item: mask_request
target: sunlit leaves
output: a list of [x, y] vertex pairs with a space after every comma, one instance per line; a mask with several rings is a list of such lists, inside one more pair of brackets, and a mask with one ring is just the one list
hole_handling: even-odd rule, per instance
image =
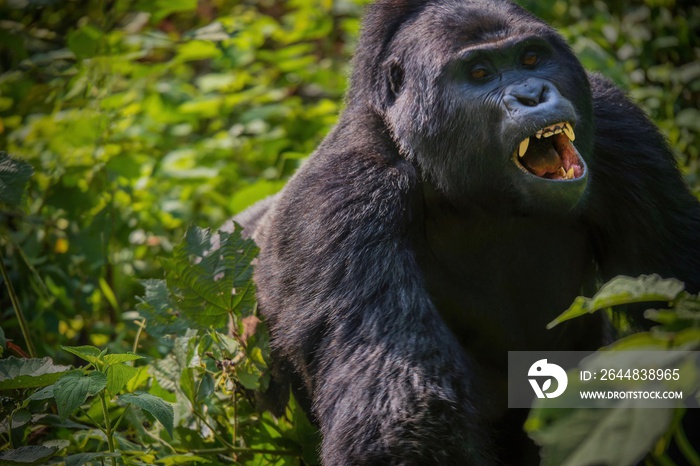
[[86, 401], [88, 397], [96, 394], [107, 386], [107, 376], [101, 372], [90, 372], [86, 374], [82, 371], [74, 371], [65, 375], [54, 384], [54, 397], [60, 418], [64, 420]]
[[163, 259], [167, 287], [173, 295], [163, 295], [162, 285], [151, 284], [151, 297], [160, 296], [164, 301], [151, 300], [150, 312], [160, 309], [159, 317], [168, 319], [167, 314], [173, 311], [168, 304], [173, 304], [182, 313], [181, 318], [200, 328], [226, 328], [234, 310], [242, 314], [250, 313], [255, 301], [251, 262], [257, 253], [257, 248], [252, 240], [242, 238], [239, 227], [231, 233], [222, 230], [213, 235], [208, 229], [190, 228], [187, 232], [185, 238], [174, 250], [172, 258]]

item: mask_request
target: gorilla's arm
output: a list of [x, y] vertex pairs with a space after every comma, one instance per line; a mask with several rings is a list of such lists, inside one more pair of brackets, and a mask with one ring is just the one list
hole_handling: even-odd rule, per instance
[[628, 100], [618, 88], [600, 75], [592, 74], [590, 78], [593, 92], [595, 123], [595, 141], [588, 200], [585, 214], [592, 227], [595, 252], [605, 281], [621, 273], [634, 276], [647, 273], [657, 273], [665, 277], [682, 279], [692, 293], [700, 290], [700, 205], [690, 192], [676, 167], [676, 161], [664, 138], [639, 108]]
[[261, 292], [259, 298], [271, 325], [276, 358], [292, 364], [314, 404], [312, 410], [323, 433], [322, 458], [326, 465], [371, 464], [489, 464], [484, 428], [480, 425], [472, 383], [473, 375], [467, 357], [438, 314], [424, 288], [407, 234], [417, 181], [414, 167], [397, 156], [393, 161], [371, 144], [359, 149], [348, 149], [348, 139], [335, 143], [329, 141], [312, 157], [289, 183], [258, 238], [262, 251], [256, 277]]

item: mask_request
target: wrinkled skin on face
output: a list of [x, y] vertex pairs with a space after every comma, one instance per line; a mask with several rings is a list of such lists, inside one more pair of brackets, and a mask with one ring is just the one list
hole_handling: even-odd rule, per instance
[[480, 200], [500, 209], [507, 208], [519, 211], [568, 212], [582, 199], [587, 183], [588, 169], [585, 161], [592, 149], [591, 101], [590, 86], [585, 72], [568, 47], [557, 34], [534, 18], [513, 15], [509, 10], [484, 13], [480, 4], [456, 3], [430, 6], [413, 20], [405, 23], [392, 40], [385, 65], [389, 78], [387, 122], [406, 157], [417, 162], [424, 174], [442, 192], [456, 202]]

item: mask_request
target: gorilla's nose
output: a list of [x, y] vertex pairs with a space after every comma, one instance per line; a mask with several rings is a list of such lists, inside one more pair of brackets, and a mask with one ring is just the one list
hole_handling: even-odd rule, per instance
[[536, 78], [530, 78], [521, 82], [508, 86], [505, 91], [504, 102], [507, 109], [511, 112], [518, 112], [539, 111], [544, 110], [548, 107], [556, 106], [562, 99], [562, 97], [556, 88], [550, 83], [544, 80]]

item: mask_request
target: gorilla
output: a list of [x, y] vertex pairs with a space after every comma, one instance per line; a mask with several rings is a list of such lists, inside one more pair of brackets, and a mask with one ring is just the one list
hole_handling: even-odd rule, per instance
[[505, 0], [379, 0], [366, 11], [344, 110], [336, 126], [278, 195], [255, 205], [236, 218], [261, 249], [255, 272], [260, 307], [271, 329], [276, 383], [293, 391], [322, 433], [321, 458], [325, 465], [473, 465], [537, 463], [537, 450], [522, 434], [522, 414], [506, 410], [507, 350], [596, 350], [605, 339], [605, 324], [596, 314], [546, 330], [545, 325], [570, 305], [576, 296], [617, 275], [654, 273], [683, 280], [692, 293], [700, 288], [700, 205], [688, 190], [663, 137], [645, 115], [617, 87], [600, 75], [587, 73], [562, 38], [553, 29], [518, 6]]

